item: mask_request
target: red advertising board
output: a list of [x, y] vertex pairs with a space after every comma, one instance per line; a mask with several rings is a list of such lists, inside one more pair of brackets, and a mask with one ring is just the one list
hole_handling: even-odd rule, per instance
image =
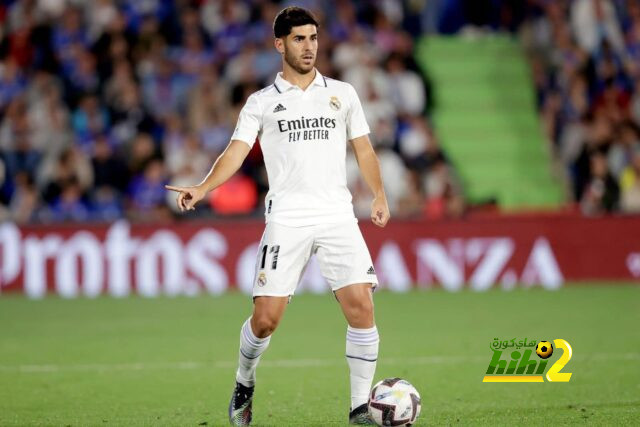
[[[21, 227], [11, 223], [0, 224], [0, 293], [21, 292], [36, 298], [52, 293], [65, 297], [94, 296], [105, 294], [119, 297], [134, 294], [146, 296], [171, 295], [219, 294], [234, 288], [249, 293], [252, 287], [255, 261], [258, 245], [264, 225], [258, 221], [178, 223], [166, 225], [132, 224], [123, 221], [104, 225]], [[595, 280], [640, 280], [640, 217], [617, 217], [593, 219], [569, 216], [501, 217], [460, 221], [393, 221], [383, 230], [363, 220], [360, 225], [371, 252], [381, 286], [396, 291], [405, 291], [415, 287], [440, 287], [453, 291], [468, 287], [479, 291], [495, 287], [509, 289], [518, 286], [541, 286], [548, 289], [558, 288], [568, 281]], [[323, 292], [328, 291], [317, 265], [311, 261], [298, 291]]]

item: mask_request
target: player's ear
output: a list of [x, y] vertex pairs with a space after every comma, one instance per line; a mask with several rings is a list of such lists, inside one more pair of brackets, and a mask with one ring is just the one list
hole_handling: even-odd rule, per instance
[[284, 54], [284, 40], [281, 38], [275, 38], [274, 43], [274, 45], [277, 50], [280, 54]]

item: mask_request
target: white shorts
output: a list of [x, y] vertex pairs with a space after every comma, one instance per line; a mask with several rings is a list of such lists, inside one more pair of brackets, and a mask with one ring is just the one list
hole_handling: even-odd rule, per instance
[[259, 247], [254, 278], [253, 296], [292, 296], [312, 255], [316, 254], [322, 274], [334, 292], [339, 289], [348, 285], [360, 283], [371, 283], [375, 288], [378, 282], [368, 249], [356, 221], [352, 220], [346, 222], [303, 227], [290, 227], [271, 222], [267, 224]]

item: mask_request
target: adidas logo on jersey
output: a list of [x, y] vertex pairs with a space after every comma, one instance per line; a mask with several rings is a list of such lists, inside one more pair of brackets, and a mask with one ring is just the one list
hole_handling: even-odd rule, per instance
[[278, 104], [273, 111], [274, 113], [282, 111], [285, 111], [286, 109], [282, 104]]
[[372, 266], [368, 269], [367, 274], [371, 275], [374, 275], [375, 273], [374, 267]]

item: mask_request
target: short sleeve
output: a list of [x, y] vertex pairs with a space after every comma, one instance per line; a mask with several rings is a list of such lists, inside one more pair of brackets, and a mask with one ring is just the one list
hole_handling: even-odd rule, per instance
[[262, 127], [262, 114], [257, 97], [254, 93], [247, 100], [239, 115], [236, 127], [231, 138], [233, 140], [239, 140], [246, 143], [251, 147], [253, 146], [258, 135]]
[[348, 141], [370, 133], [370, 129], [368, 125], [358, 96], [354, 88], [349, 83], [348, 87], [349, 99], [350, 100], [346, 126], [347, 130], [347, 135]]

